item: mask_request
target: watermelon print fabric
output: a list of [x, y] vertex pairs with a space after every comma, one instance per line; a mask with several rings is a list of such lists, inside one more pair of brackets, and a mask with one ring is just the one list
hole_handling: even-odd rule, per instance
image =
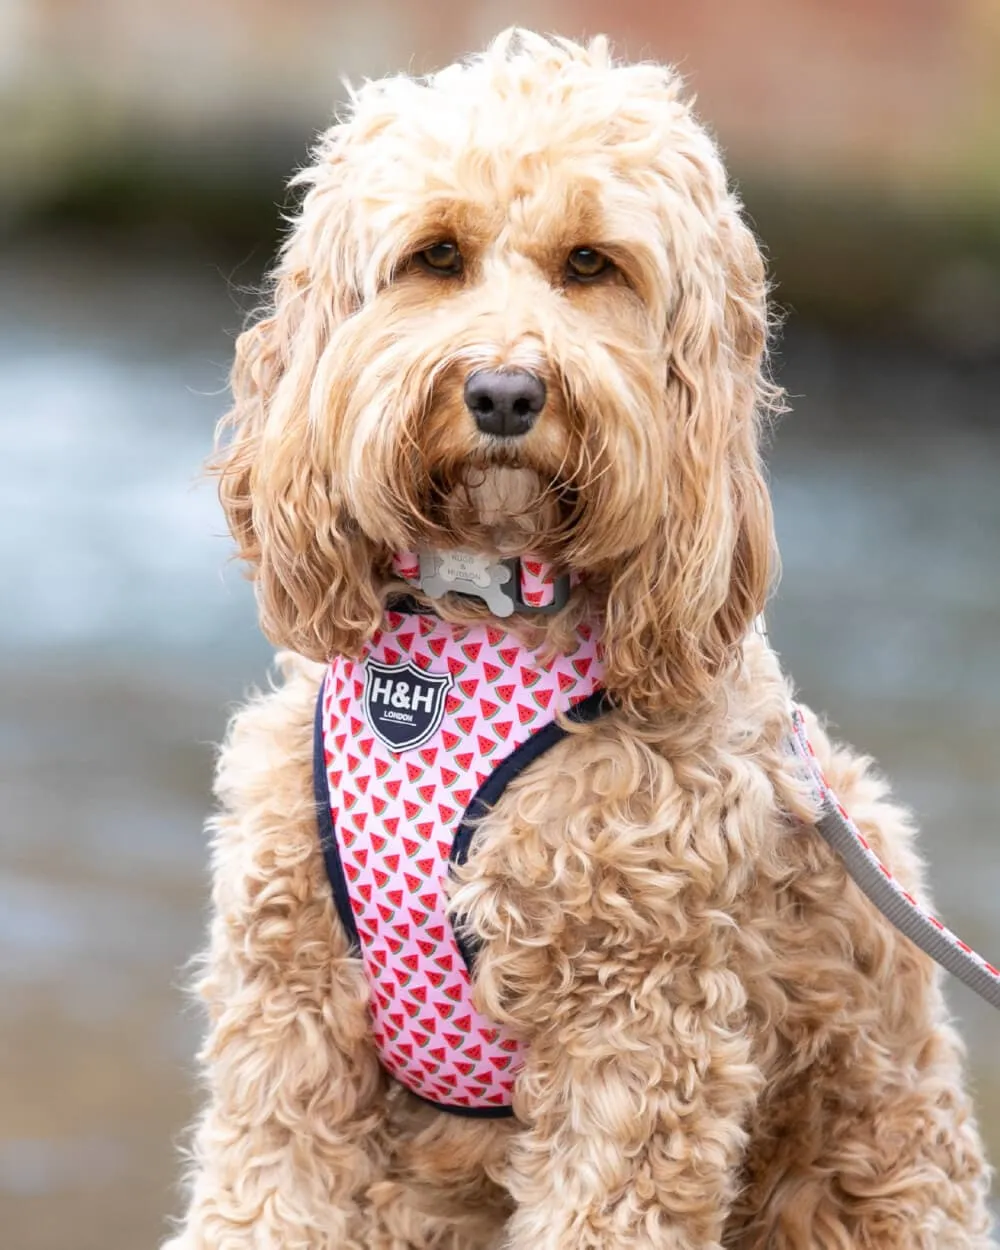
[[316, 735], [316, 787], [326, 860], [339, 913], [359, 952], [370, 985], [373, 1035], [383, 1066], [416, 1095], [459, 1114], [509, 1115], [514, 1081], [522, 1060], [520, 1043], [474, 1009], [469, 968], [447, 914], [445, 884], [452, 861], [463, 862], [473, 830], [471, 820], [494, 803], [510, 779], [566, 734], [555, 721], [560, 712], [583, 721], [604, 711], [599, 640], [591, 626], [581, 625], [573, 651], [543, 662], [508, 631], [493, 624], [456, 626], [425, 613], [390, 611], [360, 661], [337, 657], [329, 666], [318, 698]]

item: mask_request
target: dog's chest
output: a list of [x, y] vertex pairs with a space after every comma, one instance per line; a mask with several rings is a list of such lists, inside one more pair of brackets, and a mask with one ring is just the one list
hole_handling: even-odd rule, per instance
[[447, 915], [445, 885], [451, 863], [463, 861], [472, 833], [471, 820], [489, 807], [512, 777], [563, 735], [554, 719], [561, 713], [581, 714], [600, 697], [601, 667], [595, 635], [584, 625], [573, 651], [542, 663], [509, 632], [492, 625], [457, 627], [429, 615], [391, 612], [361, 661], [338, 658], [329, 667], [322, 692], [317, 730], [318, 767], [325, 776], [325, 793], [316, 797], [330, 808], [324, 847], [339, 910], [358, 947], [371, 988], [374, 1039], [385, 1067], [414, 1092], [440, 1105], [486, 1112], [508, 1108], [519, 1058], [518, 1044], [473, 1008], [470, 972]]

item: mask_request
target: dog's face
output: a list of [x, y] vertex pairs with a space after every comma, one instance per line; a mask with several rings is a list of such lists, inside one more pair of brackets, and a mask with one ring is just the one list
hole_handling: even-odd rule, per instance
[[317, 658], [358, 649], [377, 624], [392, 554], [422, 545], [534, 554], [580, 574], [603, 615], [610, 687], [634, 704], [698, 696], [726, 663], [764, 601], [771, 547], [770, 511], [757, 460], [757, 413], [767, 393], [760, 371], [766, 327], [763, 269], [756, 244], [741, 220], [713, 144], [680, 97], [675, 76], [658, 66], [613, 66], [601, 41], [586, 49], [518, 32], [501, 38], [481, 57], [423, 81], [397, 78], [367, 85], [355, 95], [349, 119], [329, 129], [301, 181], [308, 189], [275, 275], [273, 312], [244, 334], [238, 345], [230, 439], [221, 455], [222, 495], [234, 533], [257, 575], [264, 628], [274, 640]]

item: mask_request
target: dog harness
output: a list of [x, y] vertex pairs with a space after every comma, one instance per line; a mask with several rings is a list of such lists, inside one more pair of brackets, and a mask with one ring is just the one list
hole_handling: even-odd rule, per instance
[[[452, 865], [465, 863], [477, 822], [527, 766], [568, 734], [561, 721], [587, 722], [607, 711], [599, 639], [593, 625], [581, 624], [571, 652], [544, 660], [498, 624], [452, 625], [410, 603], [390, 611], [358, 661], [339, 657], [330, 664], [320, 688], [315, 722], [314, 783], [322, 846], [336, 908], [370, 981], [374, 1040], [384, 1067], [417, 1096], [457, 1115], [509, 1116], [516, 1075], [523, 1061], [522, 1042], [477, 1012], [472, 1002], [473, 943], [448, 918], [446, 885]], [[821, 808], [815, 828], [843, 861], [850, 876], [882, 914], [915, 944], [996, 1007], [1000, 1007], [1000, 971], [952, 933], [893, 878], [829, 787], [807, 738], [802, 711], [793, 706], [788, 749], [798, 760]], [[394, 561], [400, 577], [438, 592], [480, 593], [502, 611], [543, 612], [561, 606], [569, 587], [555, 585], [547, 566], [526, 559], [498, 565], [459, 553], [449, 558], [403, 554]]]
[[410, 604], [403, 610], [389, 610], [360, 659], [334, 658], [322, 682], [316, 711], [314, 777], [323, 851], [338, 914], [360, 957], [371, 988], [374, 1041], [384, 1067], [415, 1094], [445, 1110], [464, 1115], [509, 1116], [515, 1076], [522, 1062], [521, 1043], [474, 1009], [470, 973], [475, 950], [448, 918], [445, 886], [452, 866], [465, 862], [477, 823], [525, 768], [568, 734], [559, 719], [580, 722], [596, 719], [605, 710], [599, 640], [595, 628], [581, 623], [571, 651], [543, 659], [493, 621], [458, 627]]

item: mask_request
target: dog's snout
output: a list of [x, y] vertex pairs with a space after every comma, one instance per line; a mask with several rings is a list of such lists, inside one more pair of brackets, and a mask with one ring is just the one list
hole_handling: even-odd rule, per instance
[[520, 369], [505, 370], [479, 370], [470, 375], [465, 385], [464, 396], [466, 405], [480, 431], [500, 437], [514, 437], [526, 434], [534, 424], [545, 403], [546, 397], [546, 384], [536, 374]]

